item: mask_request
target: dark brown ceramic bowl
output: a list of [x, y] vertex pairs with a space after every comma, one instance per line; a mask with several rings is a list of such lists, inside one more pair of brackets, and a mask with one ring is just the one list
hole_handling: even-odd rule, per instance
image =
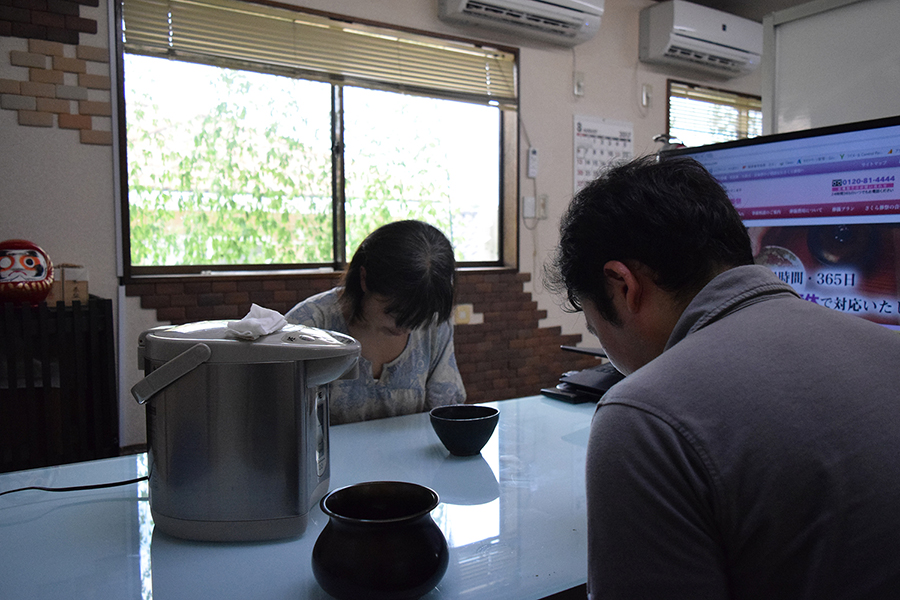
[[493, 433], [499, 419], [499, 412], [496, 408], [473, 404], [459, 404], [433, 408], [430, 412], [431, 423], [440, 440], [450, 453], [456, 456], [471, 456], [479, 453]]
[[313, 548], [311, 563], [314, 576], [325, 592], [339, 600], [416, 600], [431, 591], [445, 574], [449, 561], [449, 548], [442, 532], [430, 515], [439, 502], [439, 495], [430, 488], [410, 482], [374, 481], [354, 484], [331, 492], [322, 499], [320, 506], [329, 519]]

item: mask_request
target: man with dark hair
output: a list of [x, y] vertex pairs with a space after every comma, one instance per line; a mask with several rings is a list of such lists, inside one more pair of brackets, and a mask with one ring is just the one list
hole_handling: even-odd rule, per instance
[[548, 288], [566, 295], [573, 310], [580, 310], [614, 365], [627, 376], [601, 399], [593, 419], [587, 455], [588, 591], [592, 599], [890, 599], [900, 595], [900, 335], [882, 326], [807, 302], [765, 267], [753, 265], [749, 237], [737, 213], [716, 181], [693, 159], [645, 157], [611, 169], [576, 195], [561, 222], [559, 247], [545, 274]]

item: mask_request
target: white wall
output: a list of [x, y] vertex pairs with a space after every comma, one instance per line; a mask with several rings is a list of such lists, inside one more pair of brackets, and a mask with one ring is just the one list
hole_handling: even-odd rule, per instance
[[816, 0], [771, 14], [765, 20], [767, 58], [761, 70], [765, 112], [764, 129], [767, 133], [781, 133], [900, 115], [900, 44], [884, 42], [893, 38], [900, 19], [900, 3], [895, 0]]
[[[521, 161], [529, 143], [540, 150], [540, 171], [536, 180], [526, 179], [523, 168], [519, 194], [548, 194], [548, 220], [539, 221], [532, 229], [520, 228], [520, 269], [534, 274], [528, 288], [549, 316], [542, 325], [560, 325], [565, 333], [582, 333], [586, 345], [594, 345], [579, 316], [564, 314], [541, 286], [541, 268], [556, 243], [558, 220], [573, 191], [573, 115], [578, 114], [634, 123], [635, 154], [656, 152], [652, 137], [666, 130], [665, 81], [669, 77], [747, 93], [761, 93], [758, 73], [739, 79], [725, 81], [638, 63], [638, 12], [653, 0], [606, 0], [600, 31], [594, 39], [573, 49], [523, 40], [513, 36], [456, 28], [437, 20], [437, 0], [380, 0], [372, 3], [355, 0], [293, 0], [293, 4], [374, 21], [520, 47], [520, 117]], [[112, 148], [80, 145], [75, 131], [17, 126], [15, 111], [0, 110], [0, 199], [5, 213], [0, 225], [0, 240], [20, 236], [41, 245], [56, 262], [79, 262], [89, 267], [92, 294], [119, 299], [116, 274]], [[121, 396], [122, 445], [144, 442], [142, 414], [127, 391], [139, 376], [135, 357], [137, 334], [156, 323], [153, 313], [139, 309], [138, 300], [121, 298], [122, 391]], [[91, 45], [106, 46], [106, 2], [98, 9], [82, 8], [82, 17], [97, 18], [103, 31], [81, 42]], [[584, 97], [573, 96], [572, 70], [585, 73]], [[0, 37], [0, 52], [25, 48], [26, 41]], [[639, 103], [643, 83], [653, 86], [652, 104], [644, 110]]]

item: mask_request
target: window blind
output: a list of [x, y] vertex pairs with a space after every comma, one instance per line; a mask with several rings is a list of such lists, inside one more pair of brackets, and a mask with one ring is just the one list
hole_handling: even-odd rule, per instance
[[692, 146], [757, 136], [761, 134], [762, 122], [761, 101], [760, 97], [669, 80], [668, 84], [669, 90], [668, 118], [669, 134], [678, 138], [688, 146]]
[[126, 52], [159, 56], [232, 68], [258, 70], [293, 76], [498, 105], [504, 108], [515, 108], [517, 101], [516, 66], [514, 53], [487, 47], [335, 19], [285, 8], [234, 0], [122, 0], [123, 39]]

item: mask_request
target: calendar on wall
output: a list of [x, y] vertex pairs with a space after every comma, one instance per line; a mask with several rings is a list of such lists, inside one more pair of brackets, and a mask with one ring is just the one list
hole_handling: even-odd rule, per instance
[[617, 121], [601, 118], [575, 115], [574, 120], [574, 189], [576, 193], [605, 169], [613, 163], [631, 159], [633, 155], [633, 124], [629, 122]]

